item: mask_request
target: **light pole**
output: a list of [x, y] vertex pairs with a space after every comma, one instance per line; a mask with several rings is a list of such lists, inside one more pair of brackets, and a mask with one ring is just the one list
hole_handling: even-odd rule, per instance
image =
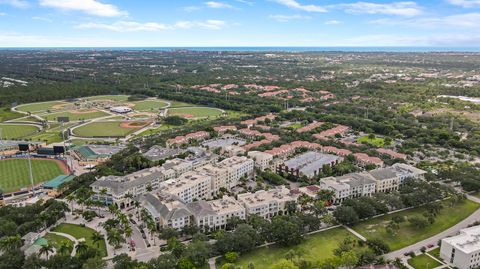
[[29, 169], [30, 179], [32, 187], [32, 195], [34, 198], [35, 194], [34, 186], [33, 175], [31, 163], [30, 153], [31, 152], [27, 151], [27, 156]]

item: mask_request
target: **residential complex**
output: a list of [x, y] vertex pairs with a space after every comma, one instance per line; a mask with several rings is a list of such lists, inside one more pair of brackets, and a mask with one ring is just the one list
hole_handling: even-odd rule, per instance
[[276, 188], [268, 190], [261, 190], [254, 193], [244, 193], [238, 195], [238, 200], [242, 203], [246, 210], [247, 215], [255, 214], [260, 216], [266, 219], [270, 219], [276, 215], [280, 215], [285, 213], [287, 209], [287, 202], [296, 202], [299, 197], [284, 186], [281, 186]]

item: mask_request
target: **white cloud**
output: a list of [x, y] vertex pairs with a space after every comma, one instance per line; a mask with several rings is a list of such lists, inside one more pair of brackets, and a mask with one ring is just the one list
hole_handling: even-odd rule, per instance
[[383, 4], [384, 3], [359, 2], [354, 3], [342, 4], [328, 6], [334, 8], [339, 8], [343, 9], [346, 13], [361, 14], [374, 14], [395, 15], [409, 17], [420, 15], [422, 12], [421, 8], [414, 2], [395, 2]]
[[53, 22], [53, 20], [49, 18], [45, 17], [37, 16], [32, 17], [33, 20], [36, 20], [48, 22]]
[[46, 7], [50, 7], [68, 11], [80, 11], [85, 13], [91, 15], [106, 17], [114, 17], [127, 15], [127, 12], [121, 10], [117, 7], [115, 5], [102, 3], [96, 0], [40, 0], [40, 5]]
[[323, 24], [330, 25], [337, 25], [342, 23], [341, 21], [335, 20], [331, 20], [327, 21]]
[[307, 5], [303, 5], [298, 2], [299, 1], [293, 0], [277, 0], [275, 1], [281, 4], [290, 8], [295, 9], [301, 10], [309, 12], [325, 12], [327, 11], [324, 7], [316, 5], [311, 5], [313, 4]]
[[196, 11], [201, 9], [201, 7], [195, 6], [187, 6], [182, 9], [188, 12], [191, 12]]
[[447, 0], [450, 4], [460, 6], [465, 8], [480, 7], [480, 0]]
[[205, 2], [205, 5], [210, 8], [221, 9], [232, 8], [234, 7], [227, 3], [212, 1], [207, 1], [209, 2]]
[[7, 14], [8, 13], [0, 12], [0, 16], [6, 16]]
[[30, 6], [28, 2], [23, 0], [0, 0], [0, 4], [5, 4], [10, 5], [14, 7], [21, 8], [26, 8]]
[[255, 5], [254, 4], [254, 3], [249, 1], [243, 0], [234, 0], [237, 2], [251, 6]]
[[293, 20], [301, 20], [310, 19], [312, 18], [308, 16], [298, 15], [299, 14], [293, 15], [286, 15], [277, 14], [273, 15], [270, 15], [269, 18], [272, 19], [276, 20], [280, 22], [287, 22]]
[[180, 21], [173, 24], [168, 24], [153, 22], [142, 23], [138, 22], [130, 21], [118, 21], [110, 24], [104, 23], [97, 23], [93, 22], [80, 24], [74, 27], [80, 29], [100, 29], [113, 31], [118, 32], [127, 32], [150, 31], [158, 31], [169, 30], [184, 29], [188, 29], [196, 27], [206, 29], [217, 30], [221, 29], [226, 26], [226, 22], [219, 20], [208, 20], [204, 21]]
[[374, 24], [383, 25], [396, 25], [412, 27], [419, 28], [435, 28], [442, 27], [465, 28], [475, 28], [480, 27], [480, 13], [466, 13], [464, 14], [458, 14], [441, 17], [422, 18], [401, 20], [397, 19], [391, 19], [387, 18], [370, 21], [370, 23]]

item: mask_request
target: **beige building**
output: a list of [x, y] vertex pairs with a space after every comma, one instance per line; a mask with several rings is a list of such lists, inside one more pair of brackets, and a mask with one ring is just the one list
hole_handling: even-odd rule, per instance
[[185, 203], [189, 203], [195, 200], [207, 200], [212, 198], [211, 184], [212, 178], [209, 176], [201, 174], [195, 171], [191, 171], [183, 174], [179, 177], [175, 179], [171, 179], [164, 182], [162, 182], [163, 192], [176, 196]]
[[244, 193], [238, 195], [238, 200], [242, 203], [246, 210], [247, 215], [255, 214], [260, 216], [266, 219], [270, 219], [275, 216], [284, 214], [286, 211], [288, 202], [297, 202], [298, 194], [291, 193], [291, 191], [284, 186], [281, 186], [274, 189], [267, 190], [261, 190], [254, 193]]
[[249, 153], [248, 151], [248, 156], [254, 160], [254, 165], [261, 170], [272, 169], [273, 155], [272, 155], [268, 153], [257, 151], [250, 151]]
[[389, 192], [394, 191], [399, 189], [400, 183], [400, 179], [397, 175], [393, 170], [394, 169], [386, 168], [379, 168], [369, 172], [376, 182], [376, 192]]
[[214, 230], [221, 229], [225, 229], [229, 219], [233, 217], [237, 217], [240, 219], [245, 219], [246, 215], [245, 209], [241, 203], [232, 197], [224, 196], [220, 199], [211, 201], [197, 201], [192, 203], [186, 204], [193, 216], [194, 222], [199, 228], [203, 229]]
[[180, 230], [185, 227], [190, 225], [192, 221], [192, 214], [184, 203], [173, 196], [148, 193], [139, 197], [139, 201], [143, 208], [150, 214], [157, 224], [157, 228], [164, 227], [162, 228], [168, 227]]
[[243, 177], [252, 178], [254, 171], [254, 161], [246, 157], [242, 157], [234, 156], [236, 157], [231, 157], [224, 160], [218, 163], [216, 167], [227, 169], [228, 173], [227, 174], [226, 183], [227, 189], [233, 188], [238, 185], [238, 181]]
[[228, 169], [219, 167], [212, 165], [209, 164], [199, 168], [196, 171], [201, 174], [212, 177], [211, 178], [211, 184], [212, 196], [213, 196], [217, 195], [221, 187], [222, 188], [229, 189], [227, 185], [228, 171]]

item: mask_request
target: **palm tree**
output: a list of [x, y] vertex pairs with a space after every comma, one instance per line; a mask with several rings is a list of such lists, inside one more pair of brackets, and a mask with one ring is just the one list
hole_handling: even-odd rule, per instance
[[113, 215], [117, 215], [119, 211], [118, 206], [115, 204], [110, 204], [108, 207], [108, 208], [111, 214], [112, 213]]
[[121, 243], [125, 240], [117, 229], [113, 229], [109, 230], [107, 235], [107, 239], [110, 245], [112, 245], [114, 248], [114, 256], [115, 254], [115, 249], [119, 247]]
[[75, 247], [77, 253], [80, 254], [85, 254], [88, 250], [88, 246], [85, 241], [80, 241]]
[[129, 193], [128, 193], [124, 195], [125, 199], [128, 201], [127, 204], [129, 207], [134, 197], [133, 194]]
[[69, 194], [65, 199], [66, 199], [66, 201], [70, 203], [71, 210], [74, 211], [73, 201], [75, 200], [75, 196], [73, 194]]
[[124, 228], [128, 226], [129, 226], [129, 221], [127, 215], [123, 214], [124, 213], [120, 213], [117, 217], [123, 227]]
[[99, 232], [95, 231], [92, 235], [91, 237], [92, 241], [96, 244], [97, 248], [100, 249], [100, 242], [101, 242], [104, 240], [104, 236]]
[[65, 242], [62, 242], [58, 249], [57, 248], [57, 253], [59, 253], [61, 255], [70, 255], [72, 250], [72, 246], [69, 244]]
[[150, 217], [146, 223], [146, 225], [148, 229], [150, 232], [151, 237], [153, 241], [154, 246], [155, 244], [155, 238], [154, 234], [157, 230], [157, 227], [155, 221], [151, 218]]
[[47, 243], [47, 244], [41, 246], [41, 247], [39, 251], [40, 256], [45, 254], [47, 261], [49, 257], [49, 253], [53, 253], [54, 249], [53, 246]]
[[0, 250], [4, 252], [6, 252], [15, 250], [19, 249], [22, 245], [22, 240], [19, 234], [15, 236], [12, 236], [4, 237], [0, 239]]
[[139, 218], [139, 214], [140, 202], [138, 201], [134, 201], [134, 206], [136, 210], [136, 215], [137, 219]]

